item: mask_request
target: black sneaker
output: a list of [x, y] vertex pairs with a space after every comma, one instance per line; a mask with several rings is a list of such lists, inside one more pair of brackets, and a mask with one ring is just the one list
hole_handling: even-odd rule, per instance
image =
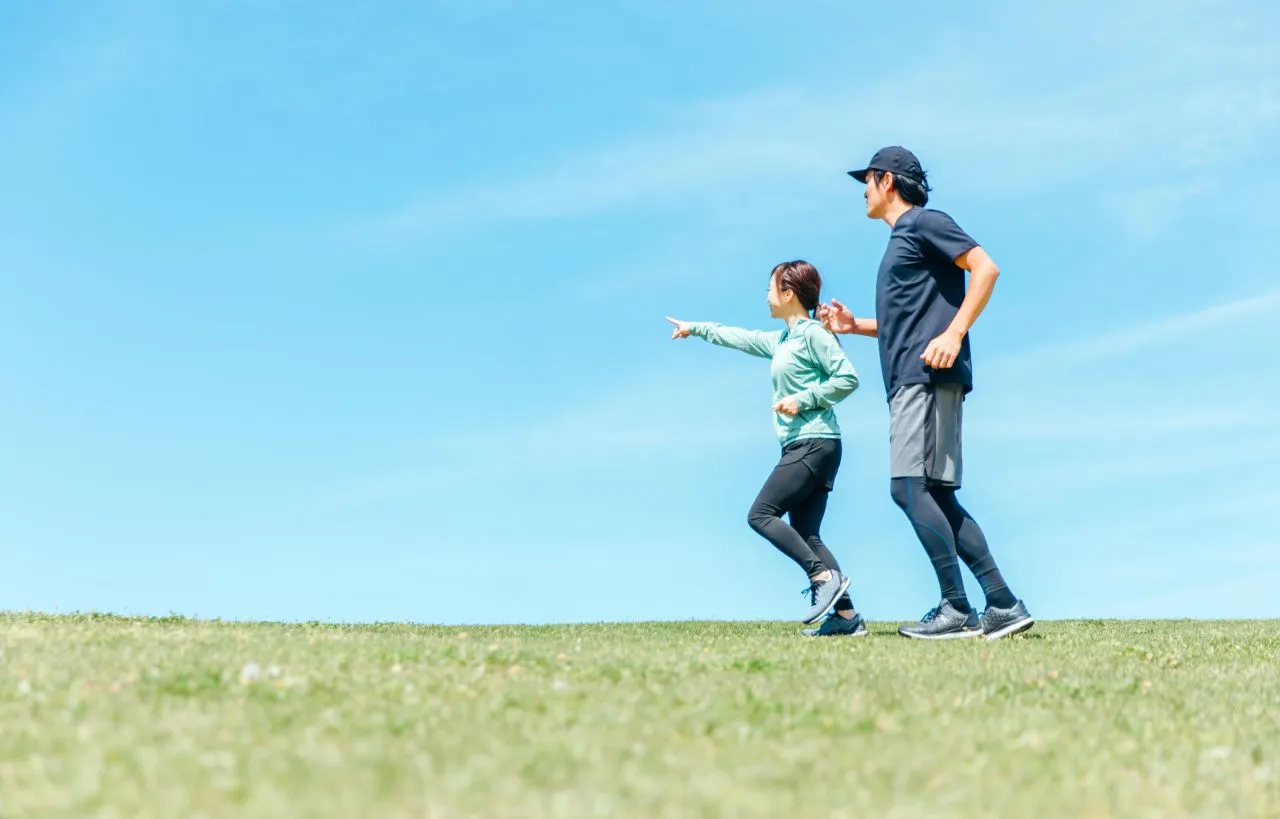
[[834, 570], [830, 570], [831, 578], [825, 581], [814, 581], [802, 594], [809, 595], [812, 607], [803, 622], [807, 624], [814, 623], [831, 609], [835, 603], [847, 590], [851, 582], [849, 578]]
[[981, 628], [986, 639], [990, 640], [1021, 633], [1031, 628], [1035, 622], [1022, 601], [1018, 601], [1013, 607], [1005, 609], [995, 608], [989, 606], [980, 618]]
[[802, 631], [803, 635], [809, 637], [844, 636], [866, 636], [868, 632], [862, 615], [855, 613], [854, 618], [845, 618], [832, 610], [817, 629], [810, 629]]
[[916, 639], [936, 640], [981, 637], [983, 632], [977, 612], [961, 613], [947, 600], [943, 600], [938, 606], [926, 613], [919, 623], [899, 627], [899, 634], [905, 637]]

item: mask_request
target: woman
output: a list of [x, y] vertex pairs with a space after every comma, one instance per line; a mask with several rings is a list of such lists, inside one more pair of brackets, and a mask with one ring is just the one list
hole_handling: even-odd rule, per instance
[[667, 317], [675, 327], [671, 338], [695, 337], [772, 360], [774, 426], [782, 447], [781, 458], [755, 500], [748, 515], [749, 526], [807, 572], [811, 607], [803, 621], [810, 624], [832, 611], [820, 628], [804, 632], [811, 637], [867, 633], [846, 592], [850, 583], [818, 533], [841, 458], [841, 434], [833, 406], [858, 388], [858, 376], [832, 333], [812, 317], [820, 302], [821, 276], [807, 261], [792, 261], [777, 265], [770, 274], [768, 296], [771, 317], [786, 321], [786, 330], [769, 332], [727, 327], [712, 322], [685, 322]]

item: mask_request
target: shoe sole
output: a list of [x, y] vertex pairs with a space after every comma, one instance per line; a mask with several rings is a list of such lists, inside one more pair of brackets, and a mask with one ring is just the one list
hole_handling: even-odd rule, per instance
[[1033, 617], [1028, 617], [1022, 620], [1015, 621], [989, 634], [985, 634], [984, 639], [991, 640], [999, 639], [1003, 637], [1015, 635], [1027, 631], [1036, 623]]
[[964, 630], [966, 631], [950, 632], [933, 635], [922, 635], [907, 633], [899, 631], [899, 635], [909, 639], [934, 641], [956, 639], [969, 639], [983, 637], [983, 632], [979, 630]]
[[838, 600], [847, 590], [851, 584], [851, 577], [843, 576], [840, 588], [832, 598], [830, 604], [821, 611], [801, 621], [805, 624], [812, 624], [830, 612]]

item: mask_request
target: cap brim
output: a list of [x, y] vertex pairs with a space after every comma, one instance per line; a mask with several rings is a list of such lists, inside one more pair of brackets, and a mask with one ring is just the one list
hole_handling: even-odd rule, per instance
[[871, 169], [869, 167], [865, 169], [848, 171], [848, 175], [849, 175], [858, 181], [864, 184], [866, 183], [866, 178], [868, 173]]

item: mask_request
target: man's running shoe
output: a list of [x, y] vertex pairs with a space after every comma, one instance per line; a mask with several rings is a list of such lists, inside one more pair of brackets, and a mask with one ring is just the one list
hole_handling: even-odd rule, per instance
[[1031, 628], [1035, 622], [1022, 601], [1018, 601], [1013, 607], [1005, 609], [995, 608], [989, 606], [980, 619], [981, 628], [986, 639], [992, 640], [1021, 633]]

